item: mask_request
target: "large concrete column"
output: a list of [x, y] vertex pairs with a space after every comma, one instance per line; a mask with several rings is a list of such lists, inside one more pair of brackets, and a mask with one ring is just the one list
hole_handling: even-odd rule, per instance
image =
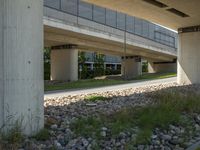
[[[178, 61], [178, 83], [183, 84], [193, 84], [200, 83], [200, 26], [198, 31], [195, 27], [190, 27], [192, 28], [186, 28], [186, 32], [179, 33], [179, 42]], [[187, 32], [187, 29], [189, 29], [189, 32]], [[184, 31], [184, 29], [181, 30]]]
[[177, 65], [176, 61], [172, 62], [160, 62], [152, 61], [148, 61], [148, 72], [151, 73], [162, 73], [173, 72], [177, 72]]
[[9, 132], [10, 128], [15, 128], [17, 121], [19, 126], [21, 126], [23, 133], [30, 135], [35, 133], [43, 128], [44, 122], [43, 95], [44, 90], [43, 87], [43, 0], [0, 0], [0, 128], [3, 127], [3, 132]]
[[126, 56], [125, 59], [123, 57], [122, 60], [121, 73], [123, 78], [126, 79], [132, 79], [142, 74], [142, 67], [141, 58], [130, 56]]
[[52, 50], [51, 53], [51, 80], [69, 81], [74, 81], [78, 80], [78, 50], [74, 49], [60, 49], [58, 50]]

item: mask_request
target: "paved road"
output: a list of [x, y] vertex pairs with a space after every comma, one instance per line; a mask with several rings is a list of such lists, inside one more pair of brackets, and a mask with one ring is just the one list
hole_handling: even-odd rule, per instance
[[102, 87], [100, 87], [88, 89], [65, 90], [55, 91], [45, 92], [44, 99], [49, 98], [60, 97], [69, 95], [86, 94], [98, 92], [115, 91], [124, 89], [133, 88], [142, 87], [148, 85], [152, 85], [164, 83], [176, 82], [177, 77], [171, 77], [173, 78], [160, 79], [154, 80], [149, 80], [147, 81], [143, 80], [144, 81], [138, 81], [126, 84], [117, 85]]

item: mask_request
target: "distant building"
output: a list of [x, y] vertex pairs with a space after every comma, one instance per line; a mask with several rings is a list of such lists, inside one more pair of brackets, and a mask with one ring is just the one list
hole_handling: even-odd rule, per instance
[[[118, 56], [105, 55], [104, 60], [104, 69], [120, 70], [121, 70], [121, 58], [122, 57]], [[89, 70], [93, 70], [94, 68], [94, 58], [96, 54], [95, 52], [86, 52], [85, 55], [87, 59], [87, 61], [85, 62], [88, 67]]]

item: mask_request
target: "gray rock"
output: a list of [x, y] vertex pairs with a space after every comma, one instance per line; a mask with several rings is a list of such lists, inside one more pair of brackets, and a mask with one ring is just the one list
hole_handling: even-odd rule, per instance
[[86, 147], [90, 144], [89, 143], [86, 139], [82, 139], [83, 146]]
[[106, 131], [101, 131], [100, 134], [102, 137], [106, 137], [107, 133], [106, 135]]
[[145, 146], [144, 145], [140, 145], [136, 148], [138, 148], [138, 150], [144, 150], [145, 148]]
[[102, 127], [101, 129], [102, 131], [106, 131], [109, 130], [105, 127]]
[[172, 136], [168, 135], [162, 135], [161, 139], [162, 138], [164, 140], [168, 141], [172, 139]]
[[52, 126], [51, 124], [51, 129], [55, 130], [56, 128], [57, 130], [58, 126], [57, 124], [53, 124]]

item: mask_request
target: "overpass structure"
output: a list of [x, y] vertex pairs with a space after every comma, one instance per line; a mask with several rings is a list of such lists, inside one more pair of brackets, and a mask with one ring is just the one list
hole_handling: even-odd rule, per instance
[[177, 34], [174, 32], [152, 23], [145, 20], [134, 17], [115, 11], [83, 2], [79, 0], [44, 0], [44, 36], [45, 46], [53, 48], [51, 55], [51, 80], [68, 80], [70, 81], [78, 79], [77, 66], [78, 68], [78, 58], [77, 51], [79, 50], [96, 51], [105, 54], [116, 55], [124, 58], [122, 64], [122, 75], [126, 78], [132, 78], [141, 74], [141, 58], [145, 58], [150, 62], [149, 67], [151, 72], [170, 71], [176, 71], [177, 45]]
[[181, 83], [191, 84], [192, 83], [200, 83], [199, 77], [200, 75], [200, 67], [199, 63], [200, 49], [200, 9], [199, 11], [200, 1], [198, 0], [173, 0], [175, 1], [169, 0], [122, 0], [124, 1], [116, 0], [100, 0], [102, 1], [94, 0], [86, 0], [86, 1], [105, 7], [116, 10], [145, 19], [149, 20], [178, 31], [179, 33], [179, 38], [178, 61], [178, 82]]
[[[119, 55], [123, 57], [123, 71], [124, 75], [134, 75], [135, 71], [138, 75], [140, 69], [139, 65], [141, 56], [152, 61], [152, 69], [155, 66], [165, 65], [170, 68], [170, 65], [176, 57], [176, 37], [174, 33], [149, 22], [117, 12], [78, 1], [77, 6], [73, 7], [75, 0], [45, 0], [45, 8], [43, 5], [43, 0], [0, 0], [0, 130], [6, 132], [15, 127], [16, 123], [20, 123], [24, 133], [30, 135], [38, 132], [44, 126], [43, 89], [43, 49], [45, 45], [53, 49], [52, 54], [52, 74], [53, 78], [62, 79], [64, 75], [70, 80], [77, 80], [77, 64], [78, 60], [77, 49], [97, 51], [107, 54]], [[182, 67], [186, 67], [186, 73], [191, 74], [199, 72], [197, 59], [199, 46], [198, 40], [199, 38], [199, 33], [195, 32], [182, 35], [180, 40], [183, 41], [182, 47], [184, 52], [181, 58], [185, 58], [181, 61]], [[188, 49], [187, 42], [188, 34], [195, 37], [189, 36], [192, 40], [188, 40], [195, 46], [191, 47], [192, 55], [191, 63], [197, 66], [192, 66], [185, 62], [190, 55], [184, 51], [184, 48]], [[197, 82], [196, 74], [190, 78], [193, 84]], [[114, 6], [120, 3], [119, 0], [113, 2]], [[98, 2], [111, 2], [102, 0]], [[92, 13], [87, 13], [92, 9]], [[192, 67], [187, 70], [188, 66]], [[133, 1], [139, 3], [141, 1]], [[194, 1], [198, 5], [198, 1]], [[182, 31], [188, 30], [184, 28]]]

